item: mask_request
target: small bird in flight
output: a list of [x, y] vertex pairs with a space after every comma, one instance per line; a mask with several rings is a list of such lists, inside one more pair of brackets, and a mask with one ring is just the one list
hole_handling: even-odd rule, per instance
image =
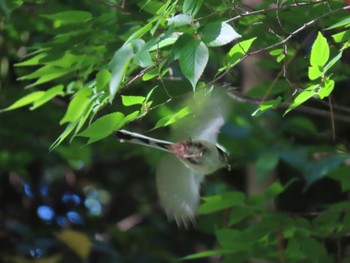
[[182, 224], [187, 226], [189, 221], [194, 222], [195, 214], [199, 203], [200, 195], [200, 185], [203, 180], [204, 176], [212, 173], [221, 168], [225, 167], [229, 168], [228, 159], [228, 155], [224, 148], [217, 144], [217, 137], [220, 129], [224, 124], [228, 106], [227, 98], [223, 92], [214, 90], [208, 94], [195, 94], [194, 98], [190, 100], [190, 106], [191, 114], [187, 117], [177, 123], [174, 128], [174, 132], [177, 136], [184, 138], [176, 142], [171, 142], [152, 138], [136, 133], [131, 132], [124, 130], [118, 130], [113, 133], [121, 142], [128, 142], [151, 147], [171, 153], [161, 160], [157, 167], [156, 176], [157, 189], [161, 204], [167, 215], [170, 220], [175, 220], [178, 225]]

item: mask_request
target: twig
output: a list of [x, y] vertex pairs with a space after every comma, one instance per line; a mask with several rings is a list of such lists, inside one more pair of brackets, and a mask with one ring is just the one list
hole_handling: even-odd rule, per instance
[[[323, 117], [332, 118], [332, 116], [334, 120], [336, 120], [350, 123], [350, 117], [346, 115], [339, 114], [328, 112], [329, 111], [314, 108], [307, 106], [301, 105], [297, 107], [293, 110], [304, 112], [313, 115], [315, 115]], [[240, 102], [244, 103], [248, 103], [256, 105], [260, 105], [261, 104], [261, 100], [257, 100], [246, 96], [241, 93], [231, 89], [230, 91], [229, 89], [228, 95], [233, 99]], [[280, 109], [285, 109], [289, 108], [290, 104], [285, 102], [280, 104], [275, 108]]]
[[310, 2], [306, 2], [296, 3], [284, 6], [278, 6], [267, 8], [249, 12], [243, 13], [241, 13], [234, 17], [225, 21], [227, 23], [232, 22], [243, 17], [247, 16], [251, 16], [259, 14], [263, 14], [272, 11], [281, 11], [290, 9], [298, 7], [308, 6], [309, 5], [319, 4], [329, 1], [327, 0], [319, 0], [321, 1]]
[[[282, 45], [284, 45], [292, 38], [300, 32], [313, 24], [326, 17], [332, 15], [341, 11], [350, 10], [350, 6], [346, 6], [338, 9], [336, 9], [328, 13], [322, 15], [306, 23], [302, 26], [298, 28], [287, 36], [286, 38], [276, 43], [266, 47], [259, 49], [258, 50], [246, 53], [240, 60], [239, 62], [234, 64], [236, 65], [246, 59], [248, 56], [258, 54]], [[227, 70], [210, 82], [210, 83], [214, 83], [221, 79], [222, 78], [230, 71], [232, 67], [229, 67]], [[270, 11], [270, 9], [265, 9], [261, 10], [258, 10], [257, 12], [269, 10]], [[277, 10], [275, 9], [279, 7], [275, 7], [271, 9], [272, 10]], [[250, 14], [256, 12], [255, 11], [253, 12], [247, 14]], [[231, 18], [230, 20], [226, 20], [229, 21], [233, 21]], [[239, 19], [242, 16], [238, 16]]]

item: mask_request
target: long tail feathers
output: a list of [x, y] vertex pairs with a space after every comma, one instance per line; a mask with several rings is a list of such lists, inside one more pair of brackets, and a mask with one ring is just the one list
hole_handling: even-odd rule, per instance
[[133, 133], [125, 130], [118, 130], [112, 133], [121, 141], [119, 142], [128, 142], [136, 144], [143, 145], [155, 148], [161, 150], [165, 151], [170, 152], [170, 147], [173, 143], [166, 141], [156, 139], [142, 135], [137, 133]]

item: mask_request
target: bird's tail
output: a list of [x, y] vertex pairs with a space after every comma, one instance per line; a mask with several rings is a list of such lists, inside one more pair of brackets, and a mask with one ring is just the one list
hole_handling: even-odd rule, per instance
[[118, 138], [120, 142], [128, 142], [136, 144], [143, 145], [155, 148], [161, 150], [169, 152], [171, 152], [170, 149], [173, 144], [173, 143], [166, 141], [156, 139], [142, 135], [137, 133], [133, 133], [125, 130], [118, 130], [112, 133]]

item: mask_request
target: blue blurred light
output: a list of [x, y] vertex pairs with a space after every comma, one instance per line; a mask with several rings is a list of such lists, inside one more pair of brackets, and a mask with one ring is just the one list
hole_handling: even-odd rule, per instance
[[68, 211], [67, 213], [67, 217], [70, 222], [74, 224], [83, 224], [84, 222], [81, 216], [75, 211]]
[[75, 205], [77, 206], [78, 205], [81, 203], [81, 197], [79, 195], [75, 194], [65, 193], [62, 197], [62, 199], [61, 197], [62, 202], [67, 203], [71, 202]]
[[24, 181], [23, 180], [23, 185], [25, 194], [29, 197], [32, 198], [34, 197], [33, 193], [31, 189], [31, 186], [27, 183]]
[[89, 197], [87, 198], [86, 198], [84, 203], [87, 208], [89, 209], [89, 213], [93, 215], [100, 215], [102, 212], [102, 206], [100, 202], [97, 199]]
[[58, 225], [62, 227], [64, 227], [68, 225], [68, 221], [66, 217], [61, 215], [62, 216], [57, 216], [56, 219], [57, 226]]
[[40, 218], [45, 221], [50, 221], [54, 218], [55, 214], [54, 210], [49, 206], [45, 205], [42, 205], [37, 208], [37, 213]]
[[49, 191], [49, 189], [47, 185], [43, 183], [42, 182], [39, 186], [39, 190], [42, 196], [47, 196]]
[[42, 256], [43, 254], [43, 250], [40, 248], [33, 248], [29, 250], [30, 255], [33, 257], [38, 258]]

